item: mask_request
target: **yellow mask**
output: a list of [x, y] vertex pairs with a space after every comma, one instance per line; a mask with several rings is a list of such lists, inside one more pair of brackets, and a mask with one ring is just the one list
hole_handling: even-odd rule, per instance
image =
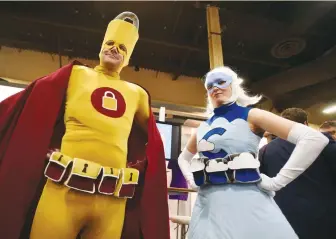
[[[114, 19], [110, 22], [107, 28], [99, 56], [100, 60], [100, 66], [102, 66], [102, 59], [101, 54], [103, 50], [112, 48], [115, 46], [118, 50], [124, 57], [123, 62], [119, 68], [118, 73], [120, 72], [122, 68], [128, 65], [130, 57], [133, 51], [137, 41], [139, 39], [139, 35], [138, 31], [139, 27], [139, 22], [138, 18], [134, 13], [130, 12], [124, 12], [120, 14]], [[129, 21], [134, 23], [127, 22]]]

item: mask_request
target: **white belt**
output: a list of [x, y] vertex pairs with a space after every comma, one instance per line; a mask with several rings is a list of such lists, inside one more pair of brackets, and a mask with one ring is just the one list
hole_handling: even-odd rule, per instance
[[216, 172], [224, 172], [229, 170], [250, 169], [258, 169], [260, 166], [260, 162], [250, 153], [245, 152], [238, 155], [233, 156], [235, 157], [230, 156], [230, 155], [224, 158], [215, 159], [211, 160], [202, 158], [196, 158], [192, 160], [191, 165], [191, 172], [196, 172], [204, 170], [209, 173]]

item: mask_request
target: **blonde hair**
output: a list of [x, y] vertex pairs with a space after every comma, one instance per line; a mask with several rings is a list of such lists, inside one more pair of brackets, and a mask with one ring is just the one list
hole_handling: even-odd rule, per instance
[[[241, 85], [244, 81], [242, 79], [238, 77], [237, 73], [236, 73], [230, 68], [225, 66], [221, 66], [214, 69], [210, 71], [206, 74], [205, 79], [206, 79], [209, 74], [216, 72], [221, 72], [232, 77], [231, 90], [232, 88], [232, 94], [231, 96], [226, 103], [235, 102], [238, 104], [236, 105], [245, 106], [252, 105], [257, 103], [261, 100], [262, 96], [249, 96], [246, 91]], [[212, 113], [214, 109], [209, 95], [207, 93], [207, 111], [208, 113]]]

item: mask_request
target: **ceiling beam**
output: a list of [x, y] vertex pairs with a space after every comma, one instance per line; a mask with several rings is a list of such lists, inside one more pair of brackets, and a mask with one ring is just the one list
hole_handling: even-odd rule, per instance
[[[79, 31], [88, 32], [95, 34], [99, 34], [102, 35], [105, 33], [103, 30], [84, 27], [65, 24], [56, 23], [43, 20], [24, 17], [20, 17], [11, 15], [1, 15], [0, 18], [5, 18], [3, 19], [10, 18], [16, 20], [25, 22], [29, 22], [38, 24], [42, 24], [52, 26], [58, 28], [62, 28]], [[177, 44], [169, 42], [165, 42], [160, 40], [156, 40], [143, 37], [139, 38], [139, 42], [140, 41], [148, 43], [160, 45], [168, 47], [177, 48], [183, 50], [187, 50], [193, 52], [207, 53], [208, 52], [204, 49], [199, 48], [185, 45]], [[25, 46], [29, 42], [24, 42]], [[15, 40], [16, 44], [17, 43], [21, 42]], [[5, 40], [8, 42], [11, 40], [7, 39]], [[2, 38], [3, 41], [6, 39]]]
[[58, 49], [57, 51], [56, 47], [51, 48], [50, 45], [48, 48], [46, 45], [40, 44], [37, 42], [35, 43], [26, 41], [10, 39], [6, 38], [0, 37], [0, 44], [6, 46], [13, 47], [21, 49], [31, 49], [43, 51], [48, 52], [47, 49], [51, 50], [49, 51], [55, 54], [58, 54]]
[[336, 96], [335, 92], [336, 86], [336, 77], [326, 81], [310, 86], [294, 91], [290, 92], [279, 97], [273, 101], [273, 104], [277, 110], [282, 111], [287, 108], [296, 107], [305, 109], [310, 107], [317, 103], [321, 103], [336, 102]]
[[287, 63], [274, 62], [261, 60], [254, 58], [248, 58], [241, 55], [237, 55], [227, 54], [225, 56], [226, 60], [227, 58], [231, 59], [240, 60], [238, 61], [243, 61], [256, 64], [269, 66], [274, 67], [278, 67], [284, 69], [288, 68], [291, 66]]
[[[19, 21], [35, 23], [39, 24], [43, 24], [55, 27], [73, 30], [88, 32], [101, 35], [105, 34], [105, 31], [97, 28], [89, 28], [85, 27], [59, 23], [51, 22], [43, 20], [24, 17], [20, 17], [11, 15], [2, 15], [0, 18], [10, 18], [14, 20], [19, 20]], [[159, 40], [150, 39], [145, 37], [140, 37], [139, 40], [144, 42], [161, 45], [169, 47], [183, 49], [198, 52], [208, 52], [205, 50], [200, 48], [184, 45], [167, 42], [166, 42]]]
[[336, 6], [336, 2], [317, 2], [303, 9], [299, 10], [292, 25], [289, 28], [289, 32], [296, 35], [302, 35], [304, 34], [321, 19], [332, 10]]
[[[95, 34], [103, 35], [106, 31], [96, 28], [89, 28], [76, 25], [77, 26], [73, 25], [57, 23], [44, 20], [27, 17], [16, 16], [12, 15], [2, 14], [0, 17], [4, 22], [8, 21], [9, 19], [14, 20], [39, 24], [42, 24], [59, 28], [70, 29], [70, 30], [87, 32]], [[187, 50], [193, 52], [197, 52], [203, 54], [208, 55], [208, 49], [191, 46], [157, 40], [144, 37], [140, 37], [139, 40], [140, 42], [144, 42], [152, 44], [162, 45], [163, 46], [175, 48], [183, 50]], [[255, 59], [250, 59], [239, 55], [235, 55], [228, 53], [226, 55], [227, 58], [235, 59], [239, 60], [263, 65], [274, 66], [283, 68], [287, 68], [289, 64], [277, 62], [272, 62]]]
[[[179, 67], [179, 69], [177, 73], [173, 75], [173, 80], [177, 80], [178, 78], [184, 71], [186, 64], [188, 61], [191, 54], [191, 51], [186, 51], [184, 56]], [[204, 30], [205, 25], [203, 24], [201, 24], [197, 29], [195, 34], [193, 38], [193, 45], [197, 45], [198, 41]]]
[[267, 97], [273, 99], [285, 94], [299, 89], [305, 87], [313, 85], [336, 77], [336, 69], [335, 65], [336, 59], [336, 46], [326, 52], [323, 56], [315, 60], [299, 66], [290, 69], [282, 72], [278, 74], [257, 82], [252, 85], [252, 90], [263, 94]]
[[184, 9], [184, 3], [182, 2], [183, 3], [179, 2], [175, 2], [179, 4], [179, 7], [178, 12], [176, 16], [172, 31], [173, 36], [174, 35], [179, 24], [180, 20], [181, 17]]

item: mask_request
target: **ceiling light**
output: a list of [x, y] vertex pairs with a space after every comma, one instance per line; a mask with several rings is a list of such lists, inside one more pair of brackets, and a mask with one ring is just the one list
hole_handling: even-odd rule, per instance
[[333, 106], [330, 106], [326, 108], [322, 111], [324, 114], [329, 114], [336, 113], [336, 105], [331, 105]]

